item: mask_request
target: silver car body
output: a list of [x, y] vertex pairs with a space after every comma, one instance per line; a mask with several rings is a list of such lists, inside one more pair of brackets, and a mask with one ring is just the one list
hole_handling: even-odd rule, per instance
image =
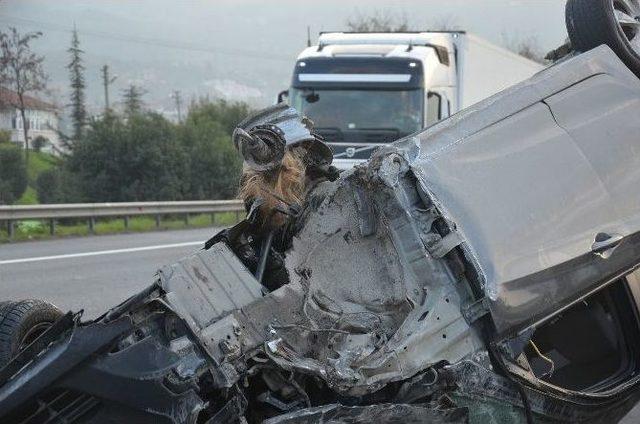
[[[443, 214], [456, 225], [469, 258], [478, 269], [496, 327], [500, 333], [521, 330], [639, 264], [640, 252], [640, 82], [607, 47], [601, 47], [541, 72], [532, 78], [472, 107], [416, 136], [397, 143], [395, 147], [406, 156], [421, 185], [435, 201]], [[592, 250], [598, 232], [622, 239], [609, 251], [598, 254]]]

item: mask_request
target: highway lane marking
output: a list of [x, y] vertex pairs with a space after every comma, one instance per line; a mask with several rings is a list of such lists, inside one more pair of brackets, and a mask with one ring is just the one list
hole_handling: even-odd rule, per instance
[[117, 254], [152, 250], [172, 248], [191, 246], [198, 245], [203, 245], [205, 241], [195, 241], [191, 242], [188, 242], [169, 244], [120, 249], [86, 252], [67, 254], [48, 256], [25, 258], [6, 260], [0, 260], [0, 265], [34, 262], [51, 260], [66, 259], [82, 257]]

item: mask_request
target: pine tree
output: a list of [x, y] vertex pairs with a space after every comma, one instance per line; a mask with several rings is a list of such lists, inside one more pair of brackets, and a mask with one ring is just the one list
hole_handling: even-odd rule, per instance
[[67, 50], [70, 55], [70, 61], [67, 67], [69, 71], [71, 92], [70, 99], [71, 117], [73, 128], [73, 140], [76, 141], [82, 137], [83, 130], [86, 123], [87, 115], [85, 103], [85, 83], [84, 72], [85, 68], [83, 64], [82, 55], [84, 52], [80, 48], [80, 44], [77, 31], [74, 27], [70, 48]]
[[135, 85], [131, 84], [128, 88], [123, 91], [123, 98], [125, 114], [129, 117], [139, 114], [142, 110], [143, 106], [142, 95], [144, 94], [144, 90], [140, 88]]

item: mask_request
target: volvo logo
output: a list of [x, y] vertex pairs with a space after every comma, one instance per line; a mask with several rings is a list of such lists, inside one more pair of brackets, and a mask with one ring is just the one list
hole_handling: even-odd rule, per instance
[[353, 147], [348, 147], [345, 152], [346, 152], [347, 157], [351, 157], [350, 158], [354, 156], [356, 152], [356, 149]]

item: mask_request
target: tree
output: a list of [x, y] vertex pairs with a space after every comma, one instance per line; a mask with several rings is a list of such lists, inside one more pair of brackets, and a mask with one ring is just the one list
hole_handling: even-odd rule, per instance
[[176, 107], [177, 116], [178, 120], [178, 124], [182, 122], [182, 100], [181, 93], [179, 90], [175, 90], [172, 94], [171, 96], [174, 100]]
[[71, 174], [69, 173], [68, 168], [63, 162], [57, 166], [43, 171], [39, 173], [36, 179], [35, 186], [38, 201], [42, 204], [53, 204], [78, 202], [80, 198], [76, 192], [77, 183]]
[[107, 114], [103, 119], [92, 122], [86, 131], [82, 142], [75, 146], [73, 151], [66, 161], [67, 168], [72, 177], [77, 195], [76, 201], [89, 202], [106, 202], [168, 200], [183, 200], [188, 193], [188, 158], [178, 139], [174, 125], [158, 114], [141, 112], [130, 116], [125, 121], [114, 114]]
[[547, 53], [544, 58], [545, 62], [555, 62], [565, 57], [570, 54], [573, 50], [573, 48], [569, 37], [567, 36], [565, 39], [564, 43], [560, 46], [548, 52]]
[[458, 24], [458, 20], [456, 16], [451, 14], [447, 14], [438, 17], [433, 20], [429, 26], [431, 31], [456, 31], [460, 29], [460, 25]]
[[128, 88], [124, 90], [123, 95], [124, 110], [127, 117], [131, 117], [142, 112], [143, 106], [142, 96], [145, 94], [144, 90], [140, 88], [133, 84], [131, 84]]
[[21, 197], [27, 188], [28, 180], [25, 160], [18, 147], [9, 143], [0, 145], [0, 204], [11, 204]]
[[245, 104], [229, 104], [222, 101], [214, 103], [207, 103], [203, 102], [190, 108], [189, 113], [184, 123], [180, 128], [180, 136], [184, 151], [189, 155], [188, 162], [188, 191], [191, 199], [228, 199], [236, 196], [241, 170], [241, 160], [232, 143], [230, 135], [232, 130], [246, 115], [238, 112], [242, 111], [249, 112]]
[[545, 62], [544, 55], [535, 36], [513, 38], [503, 34], [504, 43], [508, 49], [524, 57], [539, 63], [544, 64]]
[[32, 145], [33, 149], [38, 152], [47, 144], [48, 140], [48, 139], [41, 135], [39, 135], [33, 139]]
[[74, 27], [70, 48], [67, 50], [70, 56], [70, 61], [67, 66], [69, 72], [71, 93], [70, 96], [71, 119], [73, 128], [72, 140], [76, 141], [81, 138], [83, 129], [86, 123], [87, 114], [85, 103], [85, 81], [84, 72], [85, 68], [82, 59], [83, 50], [80, 49], [80, 44], [77, 31]]
[[14, 28], [10, 28], [8, 33], [0, 32], [0, 47], [1, 51], [0, 62], [0, 83], [5, 84], [16, 93], [16, 100], [10, 100], [10, 106], [15, 107], [20, 113], [25, 141], [25, 158], [28, 164], [29, 144], [28, 132], [29, 128], [29, 122], [26, 116], [26, 96], [30, 93], [36, 93], [45, 89], [47, 77], [42, 66], [44, 58], [34, 53], [31, 49], [30, 42], [42, 36], [41, 32], [30, 32], [23, 35]]
[[347, 20], [345, 24], [348, 30], [354, 32], [395, 32], [410, 31], [410, 26], [407, 18], [405, 14], [395, 15], [388, 10], [384, 10], [379, 9], [373, 11], [366, 15], [358, 12]]
[[221, 101], [211, 102], [203, 101], [192, 104], [184, 123], [174, 124], [158, 114], [142, 111], [130, 114], [126, 119], [108, 112], [100, 119], [93, 119], [85, 129], [82, 142], [77, 144], [66, 159], [58, 174], [47, 173], [37, 182], [39, 199], [44, 202], [58, 201], [89, 202], [168, 200], [208, 199], [227, 199], [235, 196], [241, 169], [241, 160], [231, 141], [231, 134], [236, 125], [251, 112], [246, 104]]
[[9, 130], [0, 130], [0, 144], [5, 143], [10, 143], [11, 133]]
[[42, 204], [64, 203], [62, 192], [62, 186], [61, 177], [62, 171], [57, 168], [52, 168], [39, 173], [36, 180], [36, 189], [38, 201]]
[[189, 125], [196, 124], [201, 121], [211, 121], [218, 122], [225, 134], [230, 136], [238, 124], [251, 113], [249, 106], [243, 102], [231, 102], [221, 99], [212, 102], [207, 99], [201, 99], [197, 102], [192, 102], [188, 111]]

